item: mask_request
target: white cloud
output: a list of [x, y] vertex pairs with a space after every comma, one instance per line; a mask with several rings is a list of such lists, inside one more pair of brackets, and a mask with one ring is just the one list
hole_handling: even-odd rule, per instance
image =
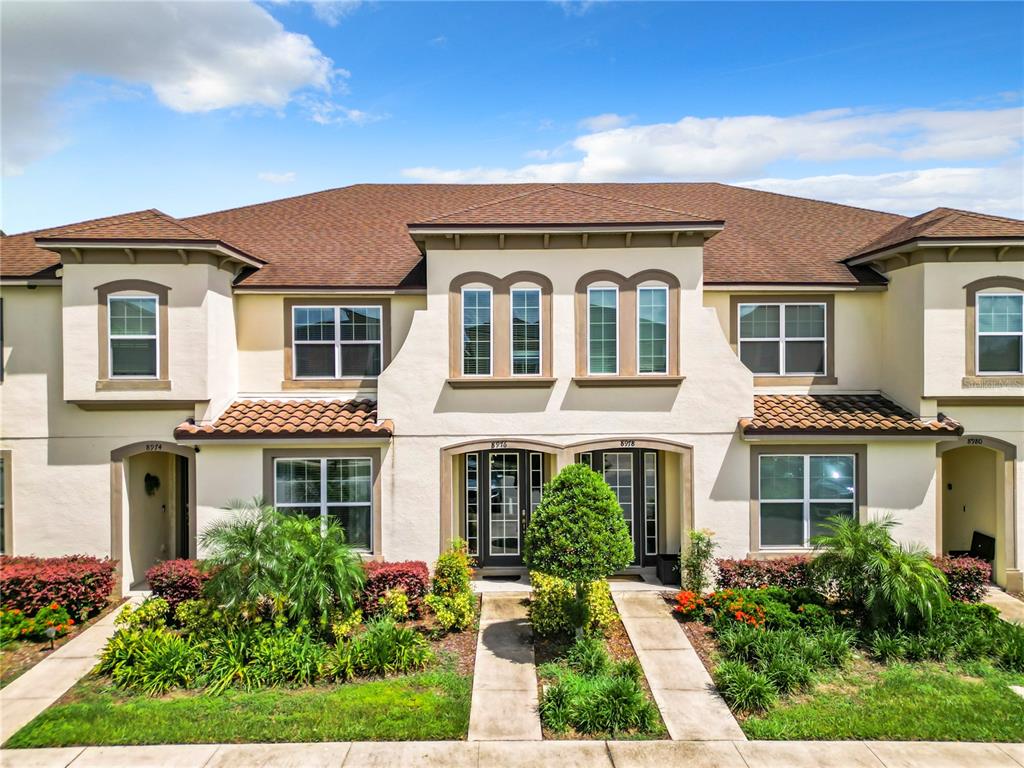
[[[403, 174], [416, 180], [453, 182], [706, 180], [729, 181], [752, 179], [750, 185], [797, 185], [812, 196], [847, 200], [859, 196], [867, 198], [873, 184], [880, 209], [919, 211], [926, 201], [936, 199], [950, 205], [961, 199], [965, 206], [1004, 211], [1021, 209], [1021, 177], [1013, 178], [1021, 151], [1024, 110], [1016, 107], [999, 109], [874, 111], [839, 109], [789, 116], [684, 117], [675, 123], [622, 126], [618, 115], [603, 115], [580, 122], [584, 130], [596, 129], [577, 136], [567, 147], [528, 152], [529, 159], [543, 161], [512, 168], [490, 167], [451, 169], [424, 167], [404, 169]], [[871, 160], [873, 168], [889, 166], [894, 172], [864, 176], [836, 174], [836, 165]], [[780, 163], [793, 170], [794, 179], [770, 178], [770, 169]], [[942, 184], [953, 184], [941, 198]], [[992, 188], [992, 177], [999, 180], [999, 190]], [[955, 168], [956, 163], [971, 164], [971, 168]], [[880, 195], [877, 185], [884, 185], [886, 192]]]
[[342, 19], [356, 11], [363, 2], [360, 0], [320, 0], [312, 3], [313, 12], [315, 17], [332, 27], [337, 26]]
[[259, 180], [274, 184], [288, 184], [294, 182], [298, 176], [295, 171], [281, 172], [272, 172], [266, 171], [256, 174]]
[[606, 113], [598, 115], [584, 118], [578, 122], [579, 127], [589, 132], [599, 132], [612, 130], [626, 126], [632, 120], [631, 116], [623, 116], [613, 113]]
[[53, 100], [54, 93], [77, 78], [99, 78], [150, 88], [160, 102], [172, 110], [188, 113], [249, 106], [282, 109], [299, 90], [312, 89], [329, 93], [336, 78], [343, 75], [306, 35], [289, 32], [263, 8], [248, 2], [137, 2], [115, 3], [46, 1], [5, 3], [2, 22], [2, 132], [4, 173], [20, 173], [26, 165], [58, 149], [67, 139], [61, 132], [62, 107]]
[[308, 112], [311, 120], [322, 125], [338, 125], [347, 124], [364, 125], [386, 119], [387, 115], [373, 113], [345, 106], [328, 98], [310, 97], [305, 97], [300, 100]]

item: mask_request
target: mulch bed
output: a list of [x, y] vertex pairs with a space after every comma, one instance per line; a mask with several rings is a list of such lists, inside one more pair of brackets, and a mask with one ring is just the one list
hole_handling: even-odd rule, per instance
[[481, 603], [481, 595], [476, 595], [475, 619], [472, 625], [464, 631], [442, 634], [432, 615], [425, 611], [421, 618], [408, 622], [408, 626], [412, 627], [426, 634], [434, 653], [441, 657], [449, 655], [455, 659], [456, 671], [461, 675], [471, 676], [474, 670]]
[[[0, 688], [5, 687], [48, 656], [51, 652], [49, 641], [27, 641], [16, 640], [0, 649]], [[53, 650], [58, 649], [76, 637], [101, 618], [118, 609], [126, 601], [122, 599], [108, 604], [102, 611], [85, 622], [75, 625], [73, 630], [63, 637], [54, 639]]]

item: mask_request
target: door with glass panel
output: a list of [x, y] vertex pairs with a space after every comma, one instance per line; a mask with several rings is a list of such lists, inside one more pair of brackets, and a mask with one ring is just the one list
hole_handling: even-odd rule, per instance
[[660, 478], [660, 465], [657, 451], [629, 449], [586, 452], [577, 455], [577, 461], [586, 464], [603, 476], [614, 493], [623, 513], [633, 544], [634, 554], [633, 565], [655, 565], [658, 551], [658, 526]]
[[516, 450], [474, 452], [465, 455], [463, 472], [464, 486], [463, 500], [464, 528], [470, 552], [482, 566], [500, 567], [505, 566], [513, 567], [522, 565], [523, 538], [532, 512], [539, 503], [545, 478], [544, 457], [542, 453]]

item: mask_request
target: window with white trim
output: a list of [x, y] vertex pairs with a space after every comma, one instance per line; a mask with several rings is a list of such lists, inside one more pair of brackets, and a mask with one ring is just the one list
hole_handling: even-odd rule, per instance
[[156, 378], [159, 370], [158, 319], [158, 298], [150, 294], [108, 296], [109, 377], [114, 378]]
[[822, 303], [768, 303], [742, 304], [738, 306], [738, 338], [740, 359], [753, 373], [761, 375], [826, 375], [826, 305]]
[[588, 375], [616, 375], [618, 371], [618, 311], [619, 295], [617, 286], [592, 285], [587, 288], [588, 324]]
[[759, 489], [760, 542], [761, 548], [804, 548], [809, 546], [813, 537], [827, 533], [823, 525], [829, 518], [836, 516], [854, 517], [856, 512], [856, 456], [843, 454], [768, 454], [759, 456]]
[[295, 379], [371, 378], [379, 375], [381, 368], [383, 339], [382, 328], [383, 310], [381, 306], [357, 306], [293, 306], [293, 374]]
[[308, 458], [278, 458], [274, 460], [274, 506], [284, 512], [304, 515], [320, 519], [325, 529], [328, 519], [336, 520], [345, 532], [348, 543], [358, 550], [372, 551], [373, 511], [373, 463], [370, 457], [323, 458], [312, 457]]
[[665, 374], [668, 370], [668, 350], [669, 340], [668, 309], [669, 291], [666, 285], [643, 285], [637, 288], [637, 369], [639, 374]]
[[541, 336], [542, 332], [541, 309], [541, 289], [537, 287], [512, 288], [510, 292], [511, 314], [511, 372], [513, 376], [541, 374]]
[[462, 293], [462, 373], [466, 376], [491, 376], [492, 370], [493, 290], [489, 287], [463, 287]]
[[976, 299], [977, 322], [976, 369], [979, 375], [1015, 375], [1024, 373], [1024, 293], [978, 293]]

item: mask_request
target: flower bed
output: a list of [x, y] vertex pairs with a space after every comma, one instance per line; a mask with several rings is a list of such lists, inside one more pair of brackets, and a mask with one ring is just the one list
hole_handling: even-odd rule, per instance
[[17, 609], [31, 616], [55, 602], [77, 620], [81, 621], [101, 611], [107, 604], [113, 591], [115, 562], [83, 555], [74, 555], [57, 558], [15, 557], [0, 556], [0, 603], [5, 610]]

